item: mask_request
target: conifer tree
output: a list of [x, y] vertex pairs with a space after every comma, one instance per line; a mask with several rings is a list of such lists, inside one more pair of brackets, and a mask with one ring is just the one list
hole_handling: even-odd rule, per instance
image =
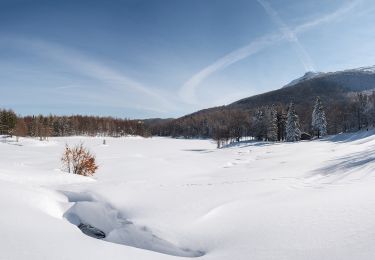
[[272, 106], [267, 108], [266, 115], [267, 133], [267, 139], [270, 141], [277, 141], [278, 137], [278, 125], [277, 112], [274, 106]]
[[291, 142], [297, 141], [300, 140], [301, 130], [300, 132], [299, 126], [300, 128], [298, 116], [295, 111], [295, 108], [293, 102], [291, 102], [289, 108], [289, 110], [287, 116], [286, 135], [286, 141]]
[[317, 133], [318, 138], [327, 134], [327, 125], [326, 118], [322, 103], [319, 97], [317, 97], [312, 114], [312, 128], [315, 133]]
[[12, 135], [12, 133], [16, 125], [17, 119], [16, 113], [12, 111], [14, 110], [0, 110], [0, 130], [1, 134], [8, 134]]

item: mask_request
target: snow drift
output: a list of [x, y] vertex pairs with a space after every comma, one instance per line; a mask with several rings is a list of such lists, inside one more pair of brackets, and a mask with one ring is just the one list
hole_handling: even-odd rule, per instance
[[[375, 219], [375, 153], [375, 140], [374, 131], [343, 134], [316, 141], [293, 143], [271, 143], [245, 142], [223, 149], [215, 150], [215, 143], [205, 140], [180, 140], [164, 138], [141, 139], [129, 138], [106, 138], [108, 144], [104, 147], [100, 138], [75, 137], [69, 138], [54, 138], [47, 144], [40, 145], [39, 141], [31, 139], [21, 139], [19, 146], [7, 141], [0, 143], [0, 220], [2, 259], [178, 259], [182, 256], [203, 259], [257, 259], [261, 260], [268, 259], [375, 259]], [[83, 141], [96, 156], [100, 167], [95, 178], [77, 176], [59, 171], [59, 159], [66, 143], [75, 144]]]

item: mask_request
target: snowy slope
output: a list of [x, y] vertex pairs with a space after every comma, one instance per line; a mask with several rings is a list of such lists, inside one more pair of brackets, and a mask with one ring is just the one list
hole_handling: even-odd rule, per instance
[[[143, 139], [134, 137], [117, 139], [107, 138], [107, 145], [102, 145], [102, 139], [82, 137], [54, 138], [47, 143], [31, 139], [22, 139], [19, 144], [11, 140], [0, 143], [0, 231], [1, 259], [178, 259], [182, 256], [203, 259], [359, 259], [374, 259], [375, 217], [375, 137], [374, 132], [361, 132], [354, 134], [344, 134], [317, 141], [294, 143], [244, 143], [224, 149], [217, 150], [214, 143], [206, 140], [180, 140], [164, 138]], [[73, 143], [83, 142], [96, 154], [100, 167], [95, 178], [79, 177], [59, 171], [59, 158], [66, 142]], [[82, 233], [77, 226], [82, 221], [107, 233], [104, 240], [95, 239]]]
[[302, 77], [292, 80], [291, 82], [284, 86], [284, 87], [288, 87], [293, 86], [304, 81], [318, 77], [321, 75], [325, 74], [321, 72], [316, 72], [308, 71], [310, 72], [306, 72]]
[[367, 67], [363, 67], [341, 71], [331, 72], [323, 73], [325, 72], [306, 72], [303, 76], [292, 81], [283, 87], [283, 88], [295, 86], [306, 81], [317, 79], [323, 79], [328, 81], [339, 85], [354, 91], [359, 90], [366, 90], [375, 88], [375, 66], [371, 66]]

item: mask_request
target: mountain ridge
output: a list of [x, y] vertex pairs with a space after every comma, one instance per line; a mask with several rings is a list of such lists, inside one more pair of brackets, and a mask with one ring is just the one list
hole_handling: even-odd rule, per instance
[[285, 88], [293, 86], [305, 81], [324, 77], [333, 79], [335, 82], [334, 78], [342, 76], [348, 75], [350, 74], [351, 76], [360, 74], [362, 75], [375, 76], [375, 65], [371, 65], [373, 66], [368, 66], [351, 69], [335, 71], [333, 72], [319, 72], [309, 71], [305, 73], [302, 77], [292, 80], [291, 82], [281, 88]]

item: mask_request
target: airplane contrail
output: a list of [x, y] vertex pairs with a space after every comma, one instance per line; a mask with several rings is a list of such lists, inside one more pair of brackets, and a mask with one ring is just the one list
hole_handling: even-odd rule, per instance
[[266, 12], [279, 28], [279, 29], [283, 35], [287, 38], [287, 40], [291, 42], [294, 47], [296, 52], [298, 55], [300, 60], [304, 67], [306, 72], [309, 71], [315, 71], [314, 66], [312, 60], [310, 56], [300, 42], [295, 32], [291, 30], [281, 18], [275, 9], [273, 9], [269, 2], [265, 0], [257, 0], [258, 3], [264, 8]]
[[[274, 33], [272, 34], [268, 34], [256, 39], [249, 44], [239, 49], [233, 51], [220, 58], [194, 75], [184, 83], [180, 89], [179, 94], [183, 101], [190, 104], [197, 104], [195, 93], [198, 86], [201, 82], [214, 73], [227, 67], [239, 61], [257, 53], [266, 48], [284, 40], [288, 40], [285, 34]], [[331, 13], [322, 16], [318, 18], [304, 23], [290, 30], [295, 34], [303, 33], [314, 27], [337, 20], [358, 6], [363, 0], [356, 0], [350, 2]]]

